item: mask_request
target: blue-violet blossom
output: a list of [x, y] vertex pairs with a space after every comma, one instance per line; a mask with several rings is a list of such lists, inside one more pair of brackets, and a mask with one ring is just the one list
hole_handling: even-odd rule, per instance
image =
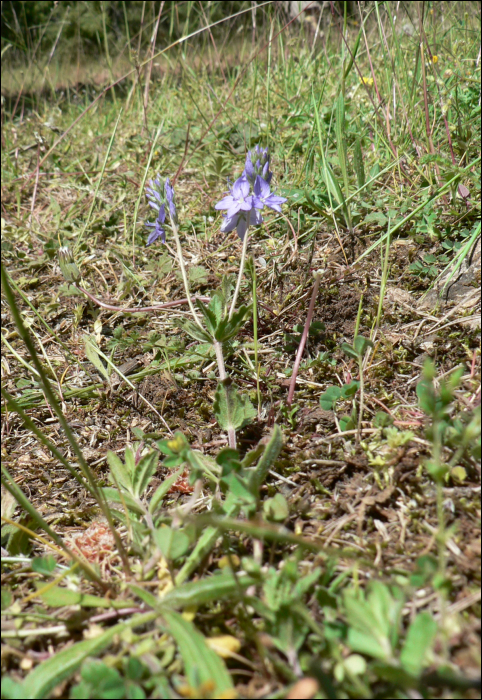
[[177, 226], [177, 214], [175, 202], [175, 195], [173, 187], [170, 184], [169, 178], [166, 178], [165, 185], [165, 194], [166, 198], [169, 208], [169, 212], [171, 220]]
[[165, 230], [163, 226], [166, 218], [166, 203], [168, 208], [170, 218], [173, 225], [177, 225], [177, 215], [174, 190], [170, 183], [169, 178], [166, 179], [164, 186], [159, 175], [155, 179], [149, 181], [150, 187], [146, 188], [147, 197], [149, 205], [156, 211], [157, 215], [155, 222], [146, 222], [146, 226], [153, 229], [148, 238], [147, 245], [151, 244], [159, 238], [165, 243]]
[[149, 235], [148, 240], [146, 245], [149, 246], [154, 242], [160, 237], [163, 243], [167, 242], [166, 241], [165, 236], [165, 230], [162, 225], [165, 221], [165, 205], [161, 204], [158, 211], [158, 215], [155, 222], [146, 222], [145, 225], [154, 229]]
[[258, 175], [264, 179], [269, 184], [272, 177], [272, 173], [269, 169], [269, 157], [268, 148], [263, 148], [258, 144], [253, 151], [248, 151], [246, 158], [245, 167], [242, 175], [253, 185]]
[[257, 209], [261, 209], [266, 206], [280, 213], [282, 212], [280, 205], [287, 201], [287, 199], [283, 197], [277, 196], [271, 193], [269, 184], [261, 177], [257, 174], [253, 189], [254, 190], [253, 203]]
[[227, 210], [225, 218], [221, 227], [222, 232], [228, 233], [236, 227], [239, 238], [243, 241], [248, 224], [248, 220], [250, 225], [259, 225], [262, 221], [261, 215], [256, 211], [253, 200], [253, 196], [249, 194], [250, 192], [250, 185], [247, 179], [243, 175], [235, 181], [235, 182], [229, 194], [216, 204], [215, 208], [219, 210]]
[[229, 193], [219, 202], [214, 207], [219, 210], [227, 210], [224, 220], [221, 226], [221, 232], [228, 233], [236, 228], [238, 236], [243, 241], [248, 225], [260, 225], [263, 221], [260, 211], [266, 206], [281, 213], [281, 205], [288, 200], [271, 193], [269, 184], [273, 175], [269, 170], [269, 156], [268, 149], [257, 145], [253, 151], [249, 151], [246, 157], [245, 168], [240, 178], [237, 179]]

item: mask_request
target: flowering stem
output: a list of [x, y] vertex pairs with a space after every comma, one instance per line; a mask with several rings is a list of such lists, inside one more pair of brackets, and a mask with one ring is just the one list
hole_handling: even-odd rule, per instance
[[189, 306], [194, 319], [199, 327], [204, 330], [201, 322], [196, 312], [191, 298], [188, 280], [186, 270], [184, 264], [182, 249], [177, 226], [171, 218], [171, 225], [176, 244], [178, 260], [184, 285]]
[[[219, 374], [219, 380], [220, 382], [224, 381], [227, 377], [225, 369], [222, 345], [219, 341], [215, 340], [214, 339], [213, 344], [215, 351]], [[228, 430], [228, 442], [230, 448], [236, 449], [236, 434], [234, 428], [230, 427]]]
[[235, 309], [237, 298], [239, 294], [242, 279], [244, 270], [247, 248], [249, 229], [249, 225], [246, 229], [244, 238], [239, 272], [236, 286], [230, 310], [229, 315], [229, 319], [231, 319], [233, 315]]

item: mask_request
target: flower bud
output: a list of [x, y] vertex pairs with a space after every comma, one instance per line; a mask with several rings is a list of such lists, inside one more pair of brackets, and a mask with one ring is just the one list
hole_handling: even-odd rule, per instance
[[64, 246], [59, 248], [58, 253], [59, 264], [62, 273], [66, 281], [77, 284], [81, 281], [81, 274], [68, 247]]

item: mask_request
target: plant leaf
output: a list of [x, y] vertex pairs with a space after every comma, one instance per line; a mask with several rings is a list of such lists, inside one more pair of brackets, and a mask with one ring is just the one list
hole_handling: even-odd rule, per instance
[[165, 558], [170, 561], [174, 561], [184, 555], [188, 550], [190, 543], [188, 535], [181, 530], [175, 530], [167, 525], [163, 525], [154, 531], [154, 541]]
[[217, 421], [222, 429], [228, 431], [229, 429], [238, 430], [252, 422], [256, 414], [256, 410], [251, 403], [248, 396], [239, 394], [236, 385], [228, 378], [219, 383], [216, 390], [213, 408]]
[[194, 339], [199, 341], [203, 343], [212, 343], [212, 338], [207, 331], [205, 331], [196, 324], [190, 321], [185, 321], [178, 319], [173, 319], [172, 323], [183, 330]]
[[107, 501], [118, 503], [127, 508], [134, 513], [141, 515], [145, 512], [141, 506], [136, 501], [132, 495], [128, 492], [123, 490], [121, 494], [118, 489], [111, 487], [103, 487], [101, 490]]
[[222, 659], [208, 646], [204, 637], [191, 622], [187, 621], [178, 612], [171, 611], [162, 613], [169, 632], [175, 640], [177, 644], [184, 663], [185, 673], [189, 684], [195, 692], [202, 684], [208, 684], [211, 689], [211, 695], [215, 697], [227, 696], [227, 693], [232, 693], [234, 689], [231, 678]]
[[84, 334], [83, 338], [85, 347], [86, 356], [102, 376], [109, 382], [110, 376], [110, 368], [105, 366], [103, 362], [97, 351], [98, 347], [96, 342], [93, 337]]
[[425, 611], [417, 615], [409, 627], [404, 645], [400, 657], [401, 664], [405, 670], [416, 677], [420, 676], [422, 670], [425, 664], [427, 655], [431, 648], [437, 631], [437, 623], [433, 617], [429, 612]]
[[146, 490], [157, 468], [159, 456], [159, 453], [155, 450], [151, 450], [150, 452], [142, 457], [134, 469], [133, 485], [134, 495], [137, 497], [141, 497]]
[[22, 684], [23, 692], [23, 697], [35, 700], [48, 697], [53, 689], [60, 683], [71, 676], [81, 665], [86, 658], [98, 653], [110, 645], [114, 637], [127, 629], [145, 624], [155, 619], [155, 613], [150, 612], [145, 614], [133, 616], [129, 621], [115, 625], [94, 639], [85, 640], [61, 651], [40, 664], [35, 669], [29, 673]]
[[161, 503], [163, 499], [171, 487], [177, 480], [180, 476], [184, 470], [184, 467], [181, 467], [169, 477], [163, 481], [163, 483], [157, 488], [152, 497], [149, 504], [149, 513], [154, 514]]
[[250, 488], [252, 493], [258, 497], [260, 489], [266, 477], [269, 470], [272, 466], [280, 453], [283, 443], [281, 430], [277, 424], [275, 424], [269, 441], [254, 471], [252, 472], [250, 480]]

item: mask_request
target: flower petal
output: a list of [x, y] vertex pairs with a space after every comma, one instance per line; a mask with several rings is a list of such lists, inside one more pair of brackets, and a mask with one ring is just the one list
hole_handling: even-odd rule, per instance
[[221, 231], [225, 233], [229, 233], [230, 232], [236, 228], [238, 222], [239, 216], [239, 214], [237, 214], [232, 217], [225, 216], [225, 217], [221, 226]]
[[235, 201], [232, 196], [233, 195], [228, 195], [221, 200], [216, 204], [214, 206], [215, 209], [220, 210], [225, 209], [229, 209], [235, 202]]

